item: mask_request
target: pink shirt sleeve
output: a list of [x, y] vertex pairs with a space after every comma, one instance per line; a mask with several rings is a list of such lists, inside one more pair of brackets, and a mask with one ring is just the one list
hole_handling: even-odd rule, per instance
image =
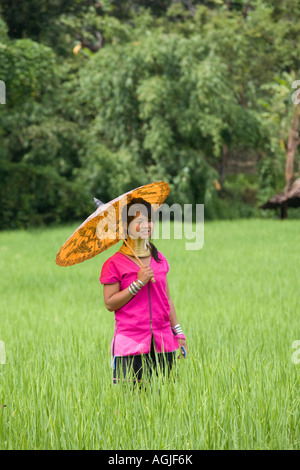
[[161, 264], [164, 264], [166, 269], [166, 273], [168, 273], [170, 268], [169, 264], [166, 257], [160, 252], [158, 252], [158, 254], [159, 258], [163, 260], [163, 263]]
[[103, 284], [107, 284], [120, 282], [121, 278], [116, 266], [115, 265], [114, 261], [110, 258], [105, 261], [105, 262], [102, 267], [101, 274], [99, 279], [102, 285]]
[[169, 265], [169, 264], [166, 258], [165, 259], [165, 260], [167, 268], [167, 273], [168, 273], [170, 268]]

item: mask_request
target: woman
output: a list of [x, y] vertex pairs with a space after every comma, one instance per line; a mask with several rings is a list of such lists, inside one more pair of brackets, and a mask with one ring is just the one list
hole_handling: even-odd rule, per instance
[[133, 381], [141, 381], [145, 376], [150, 377], [153, 369], [157, 367], [156, 360], [164, 373], [171, 370], [175, 357], [175, 351], [182, 346], [187, 350], [185, 337], [179, 324], [171, 297], [166, 275], [169, 270], [169, 266], [167, 260], [148, 239], [153, 231], [153, 210], [151, 204], [140, 198], [135, 198], [123, 208], [122, 215], [123, 225], [127, 231], [126, 241], [143, 263], [141, 268], [132, 252], [124, 243], [118, 252], [106, 260], [102, 268], [100, 281], [104, 286], [103, 290], [105, 306], [110, 312], [115, 311], [115, 331], [111, 346], [114, 367], [113, 380], [116, 384], [121, 377], [129, 379], [128, 374], [130, 370], [133, 374]]

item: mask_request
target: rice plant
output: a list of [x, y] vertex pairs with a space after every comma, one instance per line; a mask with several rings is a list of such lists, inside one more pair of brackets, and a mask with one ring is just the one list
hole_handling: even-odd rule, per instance
[[262, 449], [299, 449], [299, 387], [300, 365], [292, 361], [293, 342], [300, 339], [299, 316], [299, 263], [297, 257], [299, 242], [298, 220], [253, 220], [205, 222], [205, 237], [203, 249], [187, 252], [184, 239], [153, 240], [168, 259], [170, 266], [168, 278], [172, 298], [189, 347], [188, 359], [177, 359], [176, 375], [170, 380], [154, 375], [150, 386], [140, 390], [112, 383], [110, 344], [114, 329], [114, 314], [105, 310], [99, 278], [102, 265], [118, 246], [84, 263], [67, 268], [58, 267], [55, 263], [56, 252], [76, 227], [65, 227], [0, 233], [1, 305], [0, 339], [5, 346], [5, 363], [0, 365], [0, 449], [110, 449], [131, 450]]

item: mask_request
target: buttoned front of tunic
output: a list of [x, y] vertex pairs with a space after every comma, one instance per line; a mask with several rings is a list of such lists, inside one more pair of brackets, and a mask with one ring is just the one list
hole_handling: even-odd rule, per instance
[[[170, 352], [175, 351], [180, 347], [171, 330], [170, 317], [170, 305], [166, 293], [166, 277], [169, 267], [167, 260], [162, 253], [158, 251], [158, 257], [163, 261], [157, 262], [152, 255], [150, 265], [154, 273], [155, 283], [150, 280], [129, 302], [119, 309], [115, 310], [115, 327], [114, 336], [111, 343], [111, 352], [113, 357], [120, 356], [148, 354], [151, 348], [151, 338], [154, 337], [156, 352]], [[114, 255], [107, 259], [103, 265], [100, 278], [101, 284], [107, 284], [119, 282], [121, 291], [127, 288], [131, 283], [137, 279], [137, 274], [140, 268], [136, 263], [120, 252], [116, 252]]]

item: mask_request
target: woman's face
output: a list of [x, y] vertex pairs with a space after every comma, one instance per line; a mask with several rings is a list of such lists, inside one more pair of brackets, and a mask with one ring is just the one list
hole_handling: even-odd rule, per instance
[[135, 218], [130, 222], [129, 227], [129, 234], [132, 238], [136, 238], [147, 239], [149, 238], [152, 232], [153, 228], [153, 223], [150, 219], [149, 221], [147, 216], [141, 212], [137, 212], [137, 214]]

